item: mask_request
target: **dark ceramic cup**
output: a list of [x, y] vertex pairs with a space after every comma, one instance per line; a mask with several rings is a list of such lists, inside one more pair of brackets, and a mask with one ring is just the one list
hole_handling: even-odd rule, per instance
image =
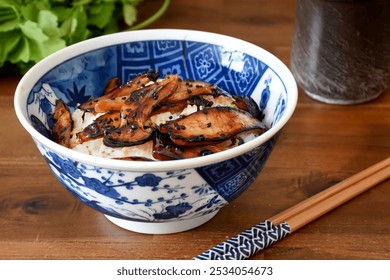
[[295, 29], [293, 40], [291, 58], [291, 70], [298, 84], [310, 97], [323, 102], [335, 104], [354, 104], [366, 102], [375, 99], [389, 88], [390, 82], [390, 0], [297, 0]]

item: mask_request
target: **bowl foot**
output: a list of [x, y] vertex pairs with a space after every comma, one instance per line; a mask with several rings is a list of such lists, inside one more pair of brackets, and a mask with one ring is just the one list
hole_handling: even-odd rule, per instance
[[215, 211], [215, 212], [191, 219], [171, 222], [152, 223], [150, 222], [138, 222], [121, 219], [117, 218], [107, 215], [105, 215], [107, 219], [116, 225], [127, 230], [140, 233], [149, 234], [165, 234], [176, 233], [186, 231], [197, 227], [207, 222], [213, 218], [219, 211]]

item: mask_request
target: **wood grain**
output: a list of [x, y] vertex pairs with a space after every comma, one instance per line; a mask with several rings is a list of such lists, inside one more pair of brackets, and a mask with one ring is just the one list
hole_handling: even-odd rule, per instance
[[[15, 74], [0, 78], [0, 180], [0, 259], [189, 259], [249, 227], [282, 211], [389, 156], [390, 146], [390, 91], [370, 103], [352, 106], [327, 105], [312, 100], [300, 90], [298, 105], [292, 118], [285, 128], [274, 151], [261, 174], [245, 194], [221, 210], [216, 217], [206, 224], [191, 231], [168, 235], [144, 235], [123, 230], [108, 222], [105, 217], [82, 204], [63, 188], [54, 177], [29, 136], [18, 122], [13, 109], [13, 94], [20, 77]], [[254, 259], [390, 259], [390, 182], [386, 181], [304, 227], [288, 237], [257, 255]], [[188, 28], [221, 33], [243, 39], [267, 49], [289, 65], [290, 47], [294, 20], [295, 0], [244, 0], [240, 1], [224, 0], [203, 1], [183, 0], [172, 0], [169, 10], [163, 17], [148, 28]], [[144, 1], [143, 11], [155, 7], [158, 0]]]
[[268, 219], [274, 224], [278, 225], [285, 222], [289, 224], [290, 232], [292, 233], [325, 214], [342, 205], [359, 195], [385, 181], [390, 178], [390, 157], [377, 163], [326, 189], [311, 196], [303, 201]]

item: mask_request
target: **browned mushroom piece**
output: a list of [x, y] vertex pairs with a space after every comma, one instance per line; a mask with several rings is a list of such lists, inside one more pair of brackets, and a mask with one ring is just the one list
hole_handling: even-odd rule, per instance
[[110, 111], [120, 111], [125, 101], [129, 98], [130, 98], [131, 92], [127, 95], [112, 97], [108, 98], [99, 100], [95, 105], [93, 111], [94, 109], [94, 113], [104, 113]]
[[153, 116], [168, 112], [171, 113], [176, 113], [176, 114], [180, 113], [186, 108], [188, 104], [186, 100], [185, 100], [173, 103], [171, 103], [163, 102], [155, 106], [151, 115], [152, 116]]
[[52, 131], [52, 139], [58, 143], [66, 147], [69, 147], [70, 139], [72, 135], [71, 133], [73, 128], [73, 123], [71, 115], [69, 109], [66, 105], [61, 99], [56, 101], [55, 109], [53, 114], [53, 118], [55, 121]]
[[141, 144], [147, 141], [150, 137], [153, 131], [147, 122], [155, 106], [164, 100], [177, 89], [179, 78], [177, 75], [168, 75], [161, 81], [151, 86], [145, 88], [140, 91], [135, 91], [124, 103], [121, 109], [121, 126], [115, 129], [106, 131], [104, 137], [104, 144], [111, 147], [116, 147], [131, 146]]
[[203, 156], [223, 151], [237, 146], [242, 144], [242, 139], [234, 137], [221, 142], [217, 142], [210, 145], [186, 146], [178, 146], [171, 140], [167, 134], [156, 133], [153, 150], [153, 157], [158, 160], [173, 160], [191, 158]]
[[111, 130], [119, 127], [121, 122], [120, 117], [120, 111], [110, 111], [95, 119], [92, 123], [85, 127], [81, 132], [77, 133], [77, 136], [81, 143], [98, 138], [103, 137], [104, 133], [104, 131], [109, 130]]
[[165, 102], [170, 103], [174, 103], [193, 98], [194, 97], [199, 95], [222, 94], [222, 90], [217, 87], [216, 86], [206, 82], [193, 80], [184, 80], [179, 82], [178, 87], [174, 94], [170, 95]]
[[[146, 86], [148, 83], [157, 81], [158, 76], [158, 72], [154, 71], [149, 71], [135, 77], [125, 84], [121, 86], [116, 86], [119, 82], [117, 78], [110, 80], [103, 91], [104, 95], [90, 100], [80, 105], [78, 108], [88, 112], [96, 112], [97, 107], [99, 112], [105, 112], [101, 106], [109, 106], [110, 103], [115, 103], [115, 101], [121, 101], [120, 97], [128, 96], [134, 91], [141, 88]], [[100, 104], [103, 103], [103, 105]]]
[[228, 107], [213, 107], [199, 111], [178, 119], [170, 121], [160, 126], [160, 130], [164, 133], [168, 133], [173, 142], [177, 145], [182, 146], [205, 145], [211, 144], [216, 141], [223, 141], [237, 134], [245, 131], [252, 130], [262, 134], [265, 130], [264, 124], [247, 112], [239, 109]]
[[233, 137], [218, 143], [219, 142], [212, 144], [208, 145], [190, 146], [183, 147], [182, 152], [183, 158], [192, 158], [212, 154], [226, 150], [230, 149], [239, 145], [242, 143], [241, 139]]
[[141, 162], [148, 161], [155, 161], [153, 160], [148, 158], [142, 157], [124, 157], [122, 158], [114, 158], [112, 159], [127, 161], [143, 161]]
[[117, 77], [110, 79], [107, 83], [103, 91], [103, 96], [108, 94], [112, 92], [114, 90], [120, 87], [121, 79]]
[[234, 100], [234, 104], [238, 107], [237, 108], [244, 110], [248, 112], [254, 117], [260, 120], [262, 115], [261, 111], [260, 111], [259, 107], [255, 101], [249, 96], [233, 96]]

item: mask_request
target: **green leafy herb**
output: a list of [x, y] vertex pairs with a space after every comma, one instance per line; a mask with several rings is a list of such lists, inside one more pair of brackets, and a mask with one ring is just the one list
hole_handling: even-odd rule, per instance
[[119, 31], [119, 24], [127, 25], [129, 29], [140, 29], [154, 21], [164, 13], [171, 1], [165, 0], [162, 7], [146, 21], [134, 26], [137, 20], [137, 8], [142, 0], [0, 0], [0, 68], [7, 63], [16, 65], [21, 73], [27, 71], [31, 66], [50, 54], [64, 47], [89, 38]]

